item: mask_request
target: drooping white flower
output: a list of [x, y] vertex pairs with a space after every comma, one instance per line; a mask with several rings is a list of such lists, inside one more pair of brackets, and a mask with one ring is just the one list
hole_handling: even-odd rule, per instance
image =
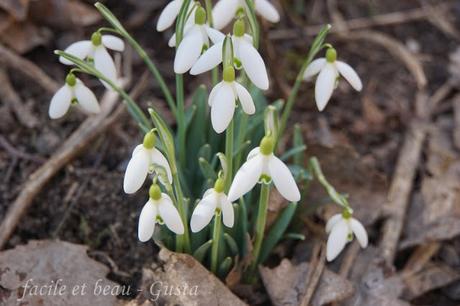
[[234, 221], [234, 212], [232, 204], [224, 192], [224, 179], [218, 178], [213, 188], [208, 189], [205, 193], [201, 201], [200, 200], [193, 212], [190, 223], [192, 232], [200, 232], [205, 226], [209, 224], [212, 218], [217, 212], [221, 212], [224, 225], [228, 227], [233, 227]]
[[51, 100], [49, 110], [49, 114], [50, 118], [55, 119], [59, 118], [65, 115], [70, 107], [73, 101], [75, 101], [86, 111], [90, 113], [97, 113], [100, 111], [100, 107], [96, 97], [90, 89], [84, 85], [82, 81], [75, 77], [75, 75], [71, 73], [67, 75], [65, 84], [54, 94]]
[[167, 194], [163, 193], [158, 185], [154, 184], [150, 187], [149, 194], [149, 199], [142, 209], [139, 219], [138, 228], [138, 238], [141, 242], [145, 242], [151, 239], [153, 235], [156, 223], [164, 223], [173, 233], [180, 235], [184, 233], [184, 226], [178, 211], [171, 199]]
[[[118, 77], [115, 64], [112, 58], [106, 48], [117, 51], [122, 52], [125, 48], [123, 40], [113, 35], [102, 35], [98, 32], [94, 32], [90, 40], [85, 40], [73, 43], [63, 51], [68, 53], [82, 60], [86, 59], [94, 61], [94, 67], [109, 80], [116, 84], [118, 83]], [[59, 59], [61, 63], [68, 65], [73, 65], [73, 63], [61, 56]], [[107, 89], [111, 89], [111, 87], [105, 82], [100, 80]]]
[[210, 40], [213, 42], [218, 42], [223, 40], [225, 36], [217, 30], [213, 29], [206, 24], [206, 12], [203, 7], [196, 8], [195, 17], [195, 21], [193, 25], [187, 27], [184, 33], [184, 37], [177, 50], [174, 62], [174, 69], [175, 73], [181, 74], [186, 72], [191, 69], [201, 55], [202, 51], [208, 48]]
[[327, 242], [327, 252], [326, 256], [328, 261], [334, 260], [340, 253], [344, 249], [345, 245], [353, 239], [353, 234], [357, 239], [362, 248], [367, 247], [368, 243], [368, 238], [367, 233], [363, 225], [357, 220], [351, 217], [351, 213], [346, 209], [343, 214], [337, 214], [330, 218], [326, 225], [326, 231], [329, 235]]
[[[217, 29], [221, 29], [228, 25], [236, 15], [239, 10], [244, 10], [246, 13], [248, 9], [245, 0], [219, 0], [216, 4], [213, 10], [213, 17], [214, 27]], [[260, 15], [272, 23], [276, 23], [280, 21], [280, 16], [276, 8], [267, 0], [255, 0], [254, 3], [255, 11]]]
[[314, 75], [319, 74], [315, 84], [315, 99], [319, 111], [323, 111], [332, 95], [333, 91], [336, 86], [338, 77], [341, 75], [346, 79], [355, 90], [361, 91], [363, 86], [361, 81], [355, 70], [347, 64], [341, 61], [337, 61], [337, 54], [334, 48], [329, 48], [326, 53], [326, 57], [317, 59], [311, 62], [305, 71], [304, 76], [304, 80], [310, 80]]
[[255, 113], [255, 106], [252, 98], [249, 92], [242, 85], [235, 81], [235, 71], [233, 67], [229, 66], [224, 69], [223, 78], [224, 80], [216, 85], [212, 90], [209, 96], [208, 103], [211, 108], [211, 122], [216, 133], [221, 133], [226, 130], [233, 117], [237, 99], [240, 102], [242, 109], [246, 114], [251, 115]]
[[298, 202], [301, 197], [299, 190], [293, 177], [288, 167], [278, 158], [273, 154], [274, 144], [273, 136], [265, 136], [262, 140], [259, 147], [257, 147], [250, 152], [246, 161], [238, 171], [235, 176], [229, 191], [228, 197], [230, 201], [234, 201], [241, 197], [252, 189], [263, 175], [272, 179], [276, 188], [283, 197], [289, 201], [294, 202]]
[[156, 165], [165, 168], [168, 181], [172, 184], [172, 173], [168, 161], [160, 151], [155, 148], [156, 137], [153, 130], [145, 135], [143, 143], [135, 147], [125, 173], [123, 186], [125, 193], [129, 194], [134, 193], [141, 188], [149, 172], [153, 171]]
[[[253, 45], [251, 36], [245, 34], [245, 28], [243, 20], [236, 20], [234, 27], [234, 33], [232, 36], [233, 53], [234, 57], [235, 65], [237, 69], [243, 68], [249, 78], [254, 85], [263, 90], [267, 90], [269, 87], [269, 80], [268, 75], [264, 61], [258, 51]], [[212, 69], [218, 65], [223, 61], [224, 38], [206, 51], [193, 66], [190, 72], [193, 75], [197, 75], [203, 73]]]
[[165, 7], [161, 13], [156, 26], [157, 31], [161, 32], [165, 30], [171, 26], [175, 21], [179, 13], [183, 3], [183, 0], [173, 0], [168, 3]]

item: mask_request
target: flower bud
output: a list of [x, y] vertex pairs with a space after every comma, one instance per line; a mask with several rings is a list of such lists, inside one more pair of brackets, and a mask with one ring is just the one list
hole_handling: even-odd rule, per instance
[[223, 75], [223, 80], [226, 82], [230, 82], [230, 83], [235, 81], [235, 71], [233, 67], [232, 66], [228, 66], [224, 68]]
[[143, 145], [146, 149], [150, 149], [154, 148], [156, 141], [156, 137], [154, 131], [150, 131], [144, 136]]
[[225, 184], [224, 179], [220, 178], [218, 178], [215, 182], [214, 186], [214, 190], [218, 193], [222, 193], [224, 190]]
[[195, 14], [195, 24], [200, 25], [201, 25], [205, 24], [206, 20], [206, 12], [204, 8], [200, 6], [200, 7], [197, 8]]
[[272, 136], [265, 136], [260, 143], [260, 152], [264, 155], [270, 155], [273, 153], [275, 144]]
[[69, 73], [66, 77], [66, 81], [65, 79], [66, 84], [72, 87], [76, 85], [76, 77], [73, 73]]
[[233, 28], [233, 32], [234, 36], [238, 37], [242, 37], [245, 33], [245, 24], [243, 20], [241, 19], [239, 19], [235, 21]]
[[326, 58], [327, 62], [332, 63], [336, 61], [337, 57], [337, 53], [335, 49], [333, 48], [328, 48], [328, 50], [326, 52]]
[[161, 199], [161, 191], [160, 187], [156, 184], [152, 184], [149, 189], [149, 196], [152, 200], [156, 200], [157, 201]]
[[91, 41], [94, 46], [98, 46], [101, 45], [102, 41], [102, 35], [98, 32], [94, 32], [91, 37]]

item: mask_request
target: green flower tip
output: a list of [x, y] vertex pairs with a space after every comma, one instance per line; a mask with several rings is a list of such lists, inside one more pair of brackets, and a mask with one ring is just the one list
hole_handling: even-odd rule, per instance
[[70, 72], [66, 77], [66, 81], [65, 79], [66, 84], [72, 87], [76, 85], [76, 76], [72, 73]]
[[218, 178], [215, 182], [214, 186], [214, 190], [218, 193], [222, 193], [224, 190], [225, 183], [224, 179], [220, 178]]
[[91, 41], [94, 46], [98, 46], [101, 45], [102, 41], [102, 34], [101, 36], [100, 32], [94, 32], [91, 37]]
[[239, 19], [235, 21], [233, 28], [233, 34], [237, 37], [242, 37], [245, 33], [245, 24], [243, 20], [241, 19]]
[[156, 138], [154, 131], [150, 131], [144, 136], [143, 145], [146, 149], [151, 149], [155, 146]]
[[273, 153], [275, 144], [272, 136], [266, 136], [261, 140], [260, 145], [260, 152], [264, 155], [270, 155]]
[[347, 220], [351, 218], [352, 216], [352, 212], [348, 209], [344, 209], [342, 213], [342, 217]]
[[331, 47], [332, 48], [328, 48], [328, 50], [326, 52], [326, 58], [327, 62], [332, 63], [336, 61], [337, 57], [337, 53], [335, 49]]
[[232, 66], [228, 66], [224, 68], [223, 75], [223, 80], [226, 82], [234, 82], [235, 80], [235, 70]]
[[200, 25], [201, 25], [205, 24], [206, 20], [206, 12], [204, 8], [200, 6], [200, 7], [197, 8], [195, 14], [195, 24]]
[[157, 201], [161, 199], [161, 195], [162, 193], [160, 187], [156, 184], [152, 184], [149, 189], [149, 197], [153, 200]]

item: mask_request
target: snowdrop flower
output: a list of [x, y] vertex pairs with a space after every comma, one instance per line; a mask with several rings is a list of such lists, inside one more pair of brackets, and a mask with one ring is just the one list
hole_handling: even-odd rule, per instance
[[250, 152], [246, 161], [238, 171], [235, 176], [229, 191], [228, 197], [230, 201], [234, 201], [241, 197], [252, 189], [257, 183], [262, 175], [273, 180], [275, 186], [282, 196], [289, 201], [298, 202], [301, 197], [299, 190], [291, 173], [287, 166], [278, 158], [273, 154], [274, 146], [274, 140], [272, 136], [265, 136], [262, 140], [259, 147], [257, 147]]
[[148, 174], [153, 170], [155, 166], [159, 166], [165, 169], [168, 181], [172, 184], [172, 176], [169, 164], [167, 160], [159, 150], [155, 148], [156, 137], [153, 131], [149, 131], [145, 136], [142, 144], [135, 147], [125, 173], [123, 186], [125, 193], [130, 194], [134, 193], [141, 188]]
[[[68, 53], [82, 60], [86, 59], [94, 61], [94, 66], [101, 74], [114, 83], [117, 84], [118, 78], [115, 64], [112, 58], [106, 48], [122, 52], [125, 46], [123, 40], [113, 35], [102, 35], [98, 32], [96, 32], [91, 36], [91, 40], [85, 40], [73, 43], [63, 51]], [[59, 59], [61, 63], [68, 65], [73, 65], [73, 63], [61, 56]], [[101, 81], [106, 88], [111, 89], [111, 87], [105, 82], [101, 80]]]
[[175, 21], [179, 13], [183, 3], [183, 0], [173, 0], [168, 3], [161, 13], [156, 26], [157, 31], [161, 32], [165, 30], [171, 26]]
[[77, 102], [83, 109], [90, 113], [97, 113], [100, 111], [100, 107], [96, 98], [93, 92], [80, 81], [73, 73], [69, 73], [66, 78], [65, 84], [55, 93], [51, 100], [49, 110], [49, 114], [50, 118], [55, 119], [59, 118], [65, 115], [73, 102]]
[[195, 23], [184, 32], [184, 37], [177, 50], [174, 63], [174, 69], [175, 73], [182, 74], [191, 69], [201, 55], [202, 51], [209, 47], [209, 40], [216, 42], [222, 41], [225, 37], [222, 33], [210, 27], [206, 24], [206, 12], [203, 7], [196, 8], [195, 17]]
[[[235, 16], [239, 10], [247, 11], [246, 0], [219, 0], [216, 4], [213, 10], [213, 15], [214, 27], [217, 29], [221, 29], [228, 25]], [[255, 11], [260, 15], [272, 23], [276, 23], [280, 21], [280, 16], [278, 12], [274, 6], [267, 0], [255, 0], [254, 3]]]
[[330, 218], [326, 225], [326, 231], [329, 235], [327, 242], [327, 260], [330, 261], [334, 260], [340, 253], [344, 249], [345, 245], [353, 239], [354, 234], [362, 248], [366, 248], [368, 244], [368, 238], [367, 233], [365, 229], [361, 223], [357, 220], [351, 217], [352, 215], [349, 209], [345, 209], [342, 214], [337, 214]]
[[232, 119], [234, 114], [236, 104], [236, 100], [239, 100], [243, 110], [246, 114], [251, 115], [255, 113], [255, 106], [252, 98], [249, 92], [240, 84], [235, 81], [235, 71], [233, 67], [229, 66], [224, 69], [223, 76], [223, 81], [217, 84], [210, 93], [208, 103], [211, 108], [211, 122], [216, 133], [221, 133], [226, 130]]
[[[232, 40], [234, 59], [235, 65], [237, 69], [243, 68], [249, 78], [254, 85], [263, 90], [267, 90], [269, 87], [269, 81], [267, 72], [264, 61], [259, 53], [252, 43], [252, 39], [249, 35], [245, 35], [245, 26], [243, 20], [237, 20], [234, 25], [234, 33], [232, 36]], [[198, 60], [192, 68], [190, 72], [193, 75], [201, 74], [212, 69], [223, 62], [223, 56], [224, 40], [221, 40], [206, 51]]]
[[166, 194], [161, 192], [160, 188], [156, 183], [150, 186], [149, 195], [149, 199], [142, 209], [139, 219], [138, 228], [138, 238], [141, 242], [145, 242], [151, 239], [153, 235], [156, 223], [162, 224], [164, 223], [173, 233], [180, 235], [184, 233], [184, 226], [180, 216], [170, 197]]
[[317, 106], [320, 111], [324, 110], [336, 86], [339, 75], [342, 75], [350, 84], [355, 90], [360, 91], [362, 90], [362, 83], [358, 75], [352, 67], [345, 63], [337, 60], [337, 54], [335, 48], [329, 48], [326, 53], [326, 57], [317, 59], [311, 62], [305, 71], [304, 76], [304, 80], [308, 80], [319, 73], [315, 86], [315, 98]]
[[216, 213], [220, 214], [221, 212], [224, 225], [228, 227], [233, 227], [234, 221], [234, 212], [232, 204], [228, 199], [224, 192], [224, 181], [222, 178], [218, 178], [215, 183], [214, 188], [208, 189], [205, 193], [201, 201], [200, 200], [193, 212], [191, 219], [191, 226], [192, 232], [200, 232], [205, 226], [209, 224], [212, 218]]

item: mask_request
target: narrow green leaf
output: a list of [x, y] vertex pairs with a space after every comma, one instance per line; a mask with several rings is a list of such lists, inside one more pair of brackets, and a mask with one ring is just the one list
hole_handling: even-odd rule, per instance
[[198, 261], [201, 263], [203, 263], [203, 261], [208, 251], [212, 245], [212, 241], [214, 241], [211, 239], [203, 244], [193, 253], [193, 257]]
[[239, 254], [239, 250], [236, 242], [228, 233], [224, 233], [224, 238], [229, 248], [232, 253], [233, 256], [235, 256]]
[[278, 217], [275, 222], [270, 229], [262, 244], [261, 250], [259, 258], [259, 263], [263, 263], [268, 257], [273, 249], [277, 244], [283, 236], [289, 225], [293, 217], [297, 207], [297, 203], [290, 203], [282, 212]]
[[212, 166], [210, 165], [208, 161], [203, 158], [199, 158], [199, 163], [200, 169], [205, 179], [210, 179], [214, 181], [217, 179], [217, 174], [214, 170]]
[[285, 152], [280, 158], [281, 160], [286, 161], [291, 157], [303, 152], [306, 150], [306, 145], [302, 145], [300, 146], [294, 147]]
[[231, 257], [226, 257], [222, 262], [219, 267], [218, 274], [219, 277], [223, 279], [224, 278], [226, 277], [230, 270], [232, 266], [233, 261]]

